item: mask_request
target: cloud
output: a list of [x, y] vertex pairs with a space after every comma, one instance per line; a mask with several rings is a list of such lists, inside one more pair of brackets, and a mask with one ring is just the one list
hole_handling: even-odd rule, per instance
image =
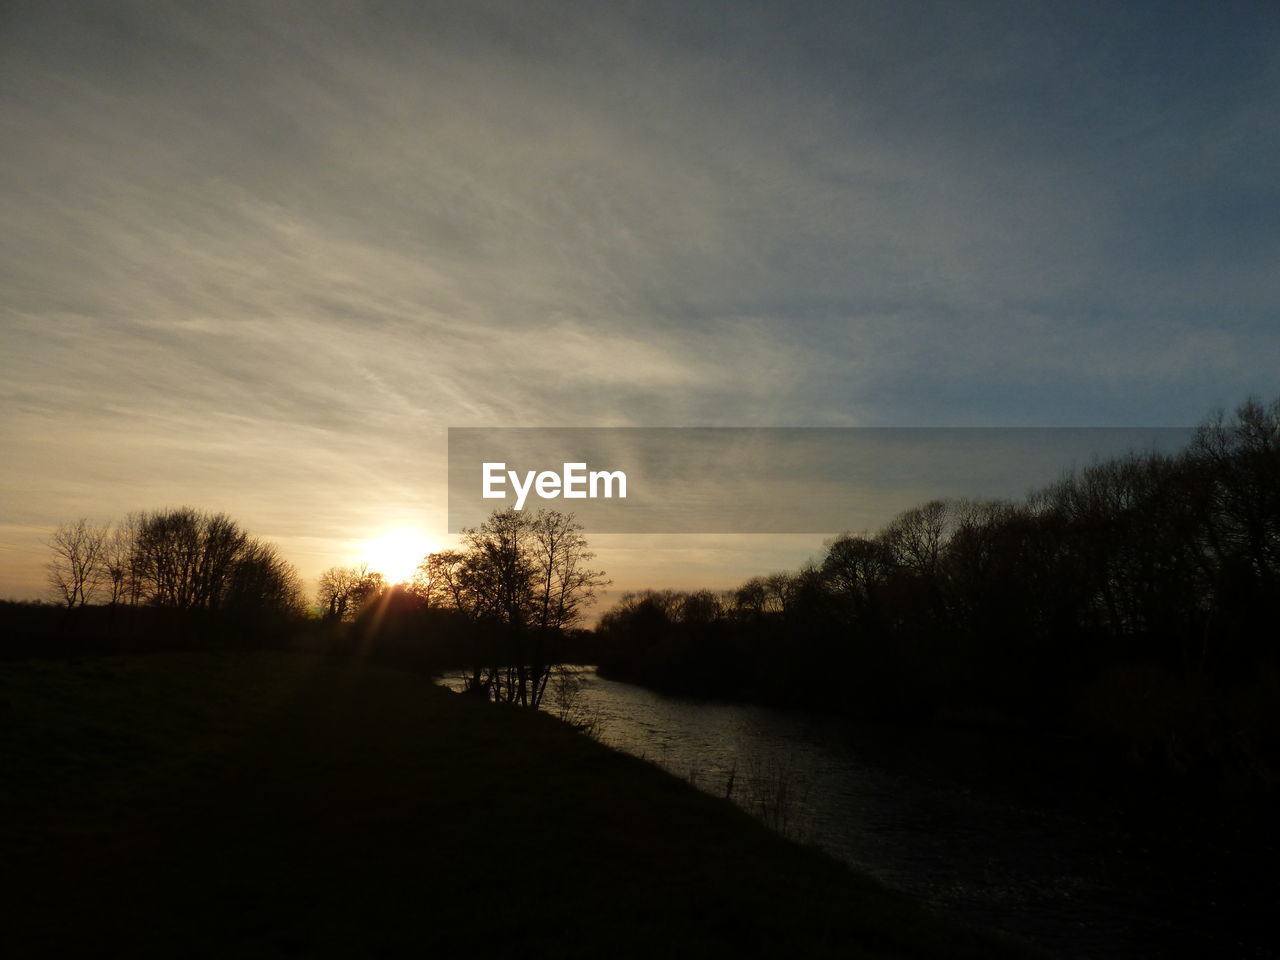
[[0, 127], [8, 159], [0, 175], [0, 310], [6, 459], [0, 483], [12, 515], [31, 526], [177, 501], [222, 506], [278, 537], [320, 536], [336, 548], [383, 516], [442, 514], [444, 428], [451, 425], [806, 425], [972, 423], [1184, 423], [1251, 390], [1274, 391], [1277, 232], [1276, 27], [1246, 10], [1202, 10], [1177, 21], [1147, 7], [979, 5], [589, 4], [567, 3], [175, 3], [12, 8], [0, 47]]

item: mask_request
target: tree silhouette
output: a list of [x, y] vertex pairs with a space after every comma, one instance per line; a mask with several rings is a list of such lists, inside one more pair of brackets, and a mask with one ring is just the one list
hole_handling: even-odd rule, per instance
[[831, 540], [816, 567], [747, 581], [716, 609], [706, 594], [651, 591], [626, 596], [599, 624], [598, 662], [603, 674], [684, 693], [735, 697], [898, 717], [980, 714], [1098, 737], [1133, 762], [1164, 764], [1176, 772], [1194, 764], [1234, 764], [1244, 777], [1273, 775], [1280, 725], [1273, 692], [1280, 679], [1274, 624], [1280, 620], [1280, 399], [1267, 404], [1249, 399], [1230, 416], [1218, 414], [1200, 426], [1188, 447], [1179, 453], [1136, 452], [1075, 470], [1021, 501], [934, 500], [903, 512], [873, 536], [844, 534]]
[[368, 571], [367, 566], [353, 567], [343, 567], [333, 566], [320, 575], [317, 600], [326, 618], [341, 621], [350, 621], [355, 619], [366, 604], [383, 590], [385, 585], [381, 574]]
[[124, 603], [180, 610], [228, 611], [243, 614], [297, 611], [300, 607], [300, 582], [296, 570], [280, 556], [275, 546], [249, 536], [235, 521], [223, 514], [211, 514], [184, 507], [133, 514], [114, 528], [91, 524], [83, 519], [59, 526], [51, 541], [53, 557], [49, 564], [49, 583], [67, 606], [85, 606], [105, 589], [111, 606]]
[[105, 527], [93, 524], [84, 518], [57, 527], [50, 541], [53, 556], [47, 565], [48, 581], [56, 596], [70, 608], [87, 604], [100, 586], [106, 565], [107, 531]]
[[608, 583], [603, 573], [588, 566], [593, 556], [574, 516], [554, 511], [529, 512], [495, 511], [478, 527], [463, 531], [463, 549], [429, 555], [421, 566], [413, 588], [430, 606], [459, 611], [472, 625], [473, 647], [471, 688], [496, 700], [535, 707], [542, 703], [556, 660], [556, 646], [566, 630], [579, 622], [584, 609], [595, 600], [595, 589]]

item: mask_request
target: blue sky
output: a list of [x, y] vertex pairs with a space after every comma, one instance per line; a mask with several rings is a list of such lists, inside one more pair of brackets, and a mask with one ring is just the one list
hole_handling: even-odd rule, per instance
[[[155, 3], [5, 5], [0, 26], [0, 325], [0, 596], [39, 593], [44, 539], [58, 521], [182, 503], [231, 512], [255, 533], [279, 541], [306, 575], [355, 559], [362, 541], [404, 524], [443, 538], [447, 426], [1186, 425], [1251, 393], [1277, 394], [1280, 285], [1280, 9], [1268, 4], [906, 3]], [[622, 585], [716, 584], [795, 562], [821, 545], [813, 539], [664, 540], [602, 545], [601, 559]]]

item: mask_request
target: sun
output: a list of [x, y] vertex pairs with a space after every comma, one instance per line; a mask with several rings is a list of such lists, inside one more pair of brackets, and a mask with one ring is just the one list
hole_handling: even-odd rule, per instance
[[399, 527], [389, 531], [380, 537], [366, 542], [359, 559], [362, 564], [366, 564], [371, 572], [381, 573], [388, 583], [394, 584], [408, 582], [425, 556], [438, 548], [435, 542], [417, 530], [406, 527]]

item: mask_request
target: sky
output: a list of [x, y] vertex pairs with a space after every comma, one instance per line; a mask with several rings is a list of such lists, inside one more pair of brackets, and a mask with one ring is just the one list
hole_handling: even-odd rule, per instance
[[[48, 536], [59, 522], [183, 504], [228, 512], [253, 533], [276, 542], [306, 577], [358, 559], [367, 541], [404, 526], [446, 546], [446, 428], [482, 426], [1185, 426], [1251, 395], [1276, 396], [1280, 353], [1280, 8], [1264, 3], [925, 3], [147, 2], [5, 2], [0, 8], [0, 597], [39, 597]], [[821, 536], [601, 537], [598, 558], [620, 588], [721, 585], [797, 563], [821, 548]]]

